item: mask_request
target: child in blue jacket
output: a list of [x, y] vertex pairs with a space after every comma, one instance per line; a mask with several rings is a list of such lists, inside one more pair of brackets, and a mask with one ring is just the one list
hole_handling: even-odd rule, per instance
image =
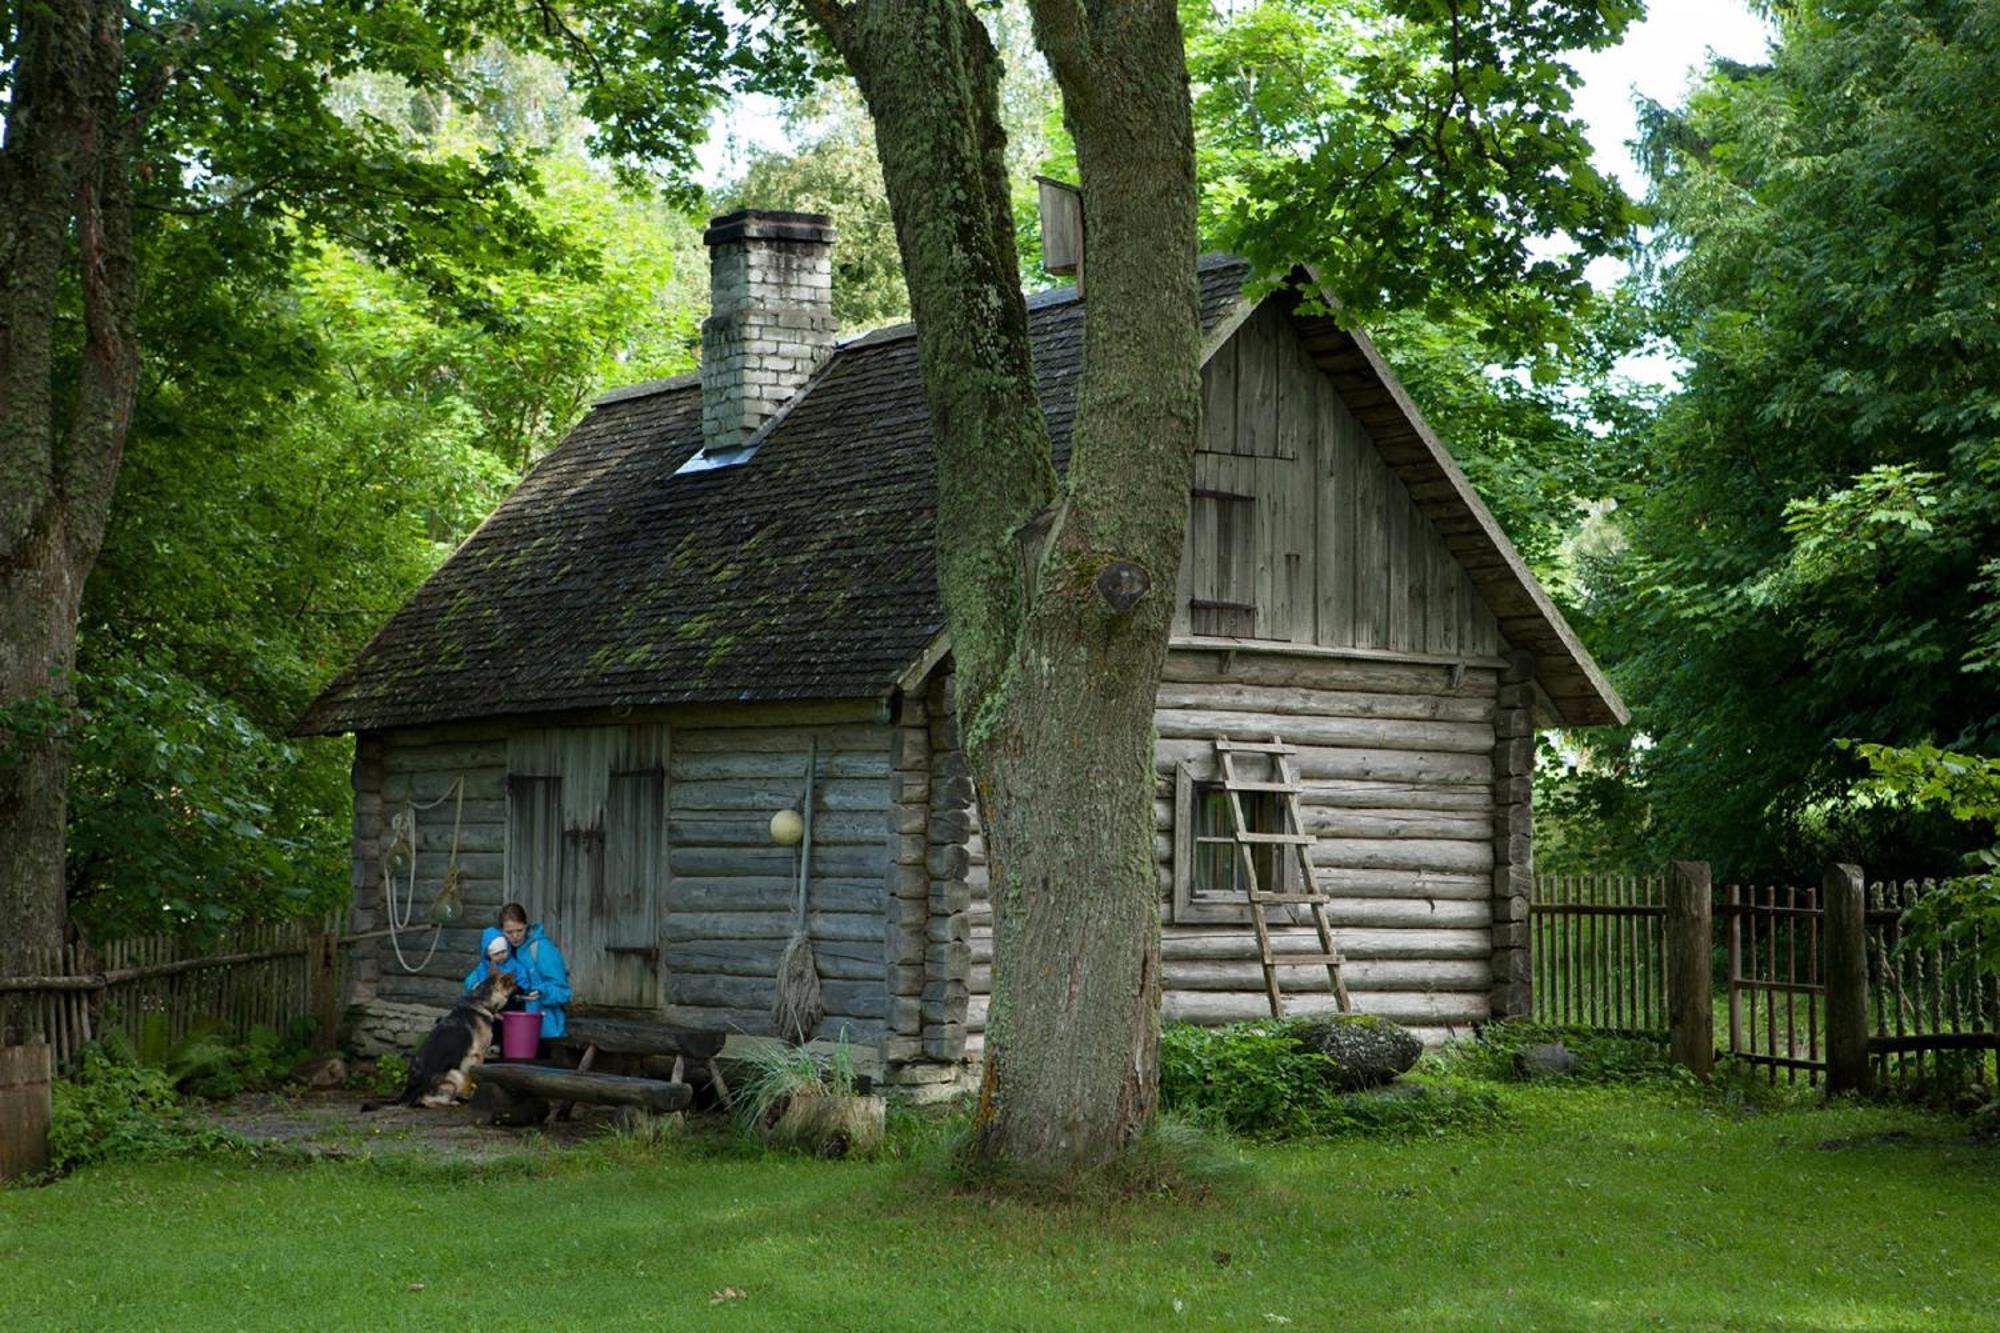
[[468, 994], [497, 972], [513, 974], [517, 983], [516, 997], [507, 1007], [518, 1008], [525, 1006], [525, 997], [535, 988], [526, 960], [516, 957], [502, 930], [489, 926], [482, 935], [483, 958], [466, 977], [465, 988]]

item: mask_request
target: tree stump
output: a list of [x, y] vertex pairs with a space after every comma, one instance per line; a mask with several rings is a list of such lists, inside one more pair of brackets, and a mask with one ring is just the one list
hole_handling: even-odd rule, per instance
[[48, 1169], [51, 1113], [51, 1050], [45, 1043], [0, 1047], [0, 1183], [39, 1174]]
[[767, 1141], [822, 1157], [835, 1158], [866, 1153], [880, 1144], [884, 1132], [886, 1105], [882, 1096], [849, 1096], [807, 1093], [793, 1095], [766, 1134]]

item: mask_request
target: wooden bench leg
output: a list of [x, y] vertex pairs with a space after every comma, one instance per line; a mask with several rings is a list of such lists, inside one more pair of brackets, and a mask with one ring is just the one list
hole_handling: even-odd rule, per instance
[[722, 1107], [726, 1110], [732, 1107], [732, 1097], [729, 1089], [714, 1058], [710, 1057], [706, 1062], [712, 1086], [717, 1093]]
[[[596, 1046], [592, 1044], [587, 1046], [579, 1061], [577, 1068], [579, 1072], [588, 1072], [592, 1067], [597, 1050]], [[563, 1101], [554, 1111], [552, 1119], [564, 1122], [571, 1120], [574, 1105], [574, 1101]]]

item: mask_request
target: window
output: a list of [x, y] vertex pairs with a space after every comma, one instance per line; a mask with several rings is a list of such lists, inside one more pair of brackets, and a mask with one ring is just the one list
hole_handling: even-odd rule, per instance
[[1193, 583], [1189, 606], [1191, 632], [1198, 636], [1248, 638], [1257, 636], [1256, 578], [1258, 549], [1257, 534], [1258, 507], [1256, 495], [1198, 487], [1192, 493], [1188, 548], [1193, 567]]
[[[1178, 922], [1233, 922], [1249, 920], [1248, 879], [1243, 852], [1234, 839], [1228, 792], [1219, 782], [1197, 781], [1186, 764], [1177, 768], [1175, 809], [1174, 920]], [[1287, 844], [1252, 844], [1248, 853], [1260, 888], [1266, 892], [1298, 892], [1298, 859]], [[1282, 797], [1274, 792], [1239, 792], [1246, 832], [1279, 833], [1290, 831]]]

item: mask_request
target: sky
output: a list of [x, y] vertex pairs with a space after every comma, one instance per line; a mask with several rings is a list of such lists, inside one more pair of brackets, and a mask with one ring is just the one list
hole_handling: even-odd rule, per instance
[[1770, 28], [1739, 0], [1651, 0], [1649, 17], [1632, 27], [1618, 48], [1580, 55], [1574, 62], [1584, 81], [1577, 95], [1576, 111], [1586, 123], [1600, 169], [1613, 172], [1635, 193], [1644, 188], [1640, 172], [1625, 144], [1637, 136], [1634, 92], [1668, 105], [1677, 104], [1688, 85], [1692, 70], [1705, 63], [1709, 53], [1744, 62], [1756, 62], [1765, 56]]

